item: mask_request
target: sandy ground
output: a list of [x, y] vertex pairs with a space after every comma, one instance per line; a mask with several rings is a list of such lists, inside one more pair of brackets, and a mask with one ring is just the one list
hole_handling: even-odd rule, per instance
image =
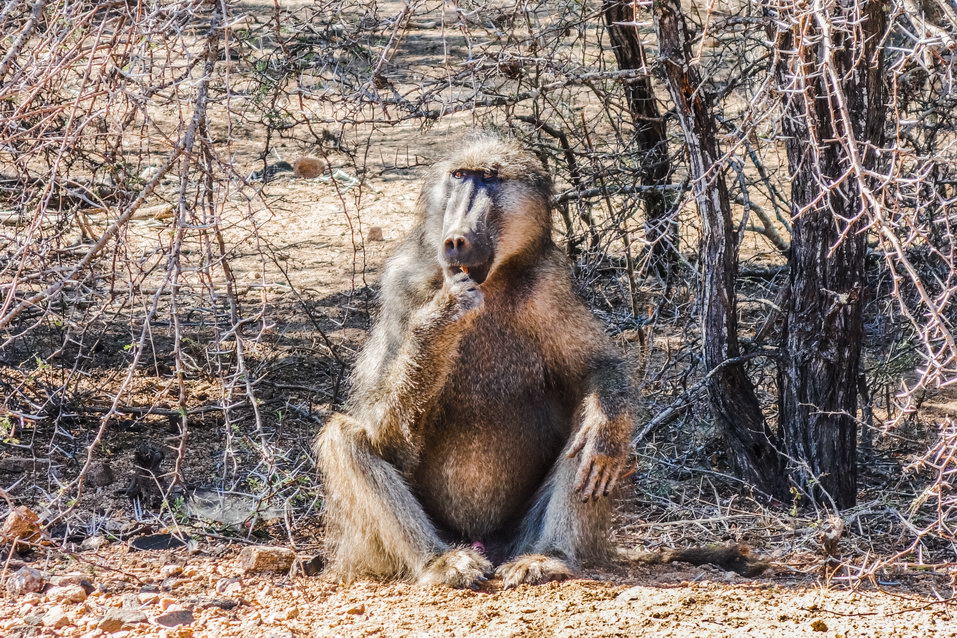
[[[65, 601], [70, 585], [49, 586], [47, 592], [0, 598], [0, 635], [10, 638], [31, 636], [96, 637], [168, 636], [286, 638], [293, 636], [495, 636], [897, 636], [904, 637], [957, 636], [957, 607], [934, 596], [947, 591], [945, 578], [902, 576], [881, 586], [867, 586], [854, 590], [818, 587], [812, 578], [775, 566], [762, 578], [748, 579], [709, 566], [695, 567], [680, 564], [623, 567], [564, 582], [504, 590], [493, 579], [480, 591], [425, 588], [405, 583], [356, 582], [348, 586], [317, 577], [244, 572], [235, 545], [202, 542], [192, 549], [134, 552], [122, 544], [70, 556], [58, 555], [32, 564], [50, 574], [74, 573], [93, 589], [76, 602]], [[132, 622], [110, 632], [99, 628], [110, 611], [126, 610]], [[161, 624], [190, 619], [171, 629]]]

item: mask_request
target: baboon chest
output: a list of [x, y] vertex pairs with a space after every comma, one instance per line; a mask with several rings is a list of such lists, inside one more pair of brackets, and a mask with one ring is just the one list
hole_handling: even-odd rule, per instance
[[466, 537], [477, 538], [497, 530], [519, 515], [542, 482], [560, 452], [570, 430], [573, 410], [564, 391], [551, 373], [538, 342], [507, 317], [493, 316], [479, 318], [460, 344], [454, 365], [424, 428], [426, 439], [424, 451], [413, 481], [433, 519], [453, 531]]

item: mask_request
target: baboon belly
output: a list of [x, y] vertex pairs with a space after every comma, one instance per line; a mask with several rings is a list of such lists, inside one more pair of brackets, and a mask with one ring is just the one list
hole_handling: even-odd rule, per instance
[[570, 429], [572, 415], [560, 392], [547, 386], [545, 375], [534, 354], [525, 352], [511, 359], [507, 354], [494, 361], [482, 361], [480, 356], [461, 356], [457, 371], [452, 374], [425, 431], [428, 439], [411, 482], [433, 522], [465, 540], [477, 540], [518, 522], [563, 447]]

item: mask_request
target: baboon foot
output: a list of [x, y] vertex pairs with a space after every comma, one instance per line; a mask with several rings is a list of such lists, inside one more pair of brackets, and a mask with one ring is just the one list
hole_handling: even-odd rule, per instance
[[573, 576], [573, 572], [567, 563], [559, 559], [539, 554], [526, 554], [500, 566], [496, 571], [496, 576], [503, 580], [503, 587], [507, 589], [516, 587], [520, 584], [540, 584], [552, 581], [558, 581], [567, 579]]
[[479, 584], [485, 581], [492, 570], [492, 564], [478, 552], [469, 548], [456, 548], [438, 556], [429, 563], [417, 581], [424, 585], [444, 585], [456, 588], [477, 588]]

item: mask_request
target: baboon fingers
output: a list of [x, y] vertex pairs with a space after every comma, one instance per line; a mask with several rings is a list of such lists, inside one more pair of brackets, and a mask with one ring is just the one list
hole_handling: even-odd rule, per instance
[[600, 464], [593, 462], [591, 471], [586, 485], [583, 490], [582, 497], [583, 502], [587, 502], [593, 498], [596, 498], [599, 493], [598, 489], [603, 475], [603, 469]]
[[589, 484], [591, 475], [593, 474], [596, 468], [594, 462], [591, 460], [587, 460], [582, 463], [577, 473], [575, 481], [575, 491], [580, 492], [584, 492], [585, 488]]
[[566, 454], [566, 458], [573, 458], [577, 455], [584, 449], [585, 443], [585, 437], [579, 436], [576, 438], [568, 452]]
[[581, 493], [582, 502], [610, 495], [620, 478], [621, 461], [599, 457], [591, 459], [589, 463], [584, 463], [577, 475], [575, 491]]

